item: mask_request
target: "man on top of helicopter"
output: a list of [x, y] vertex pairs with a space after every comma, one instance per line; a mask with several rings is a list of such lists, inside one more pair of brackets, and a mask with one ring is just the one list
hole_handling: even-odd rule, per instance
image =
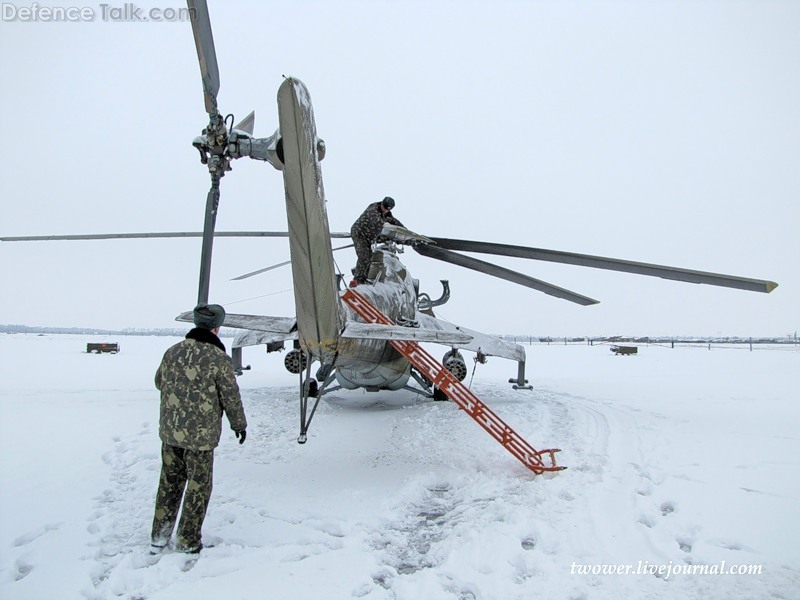
[[379, 202], [371, 203], [351, 227], [351, 235], [358, 258], [356, 266], [353, 272], [354, 277], [350, 284], [350, 288], [366, 283], [372, 252], [372, 245], [381, 233], [384, 223], [400, 226], [405, 226], [393, 216], [391, 210], [395, 205], [395, 200], [388, 196]]

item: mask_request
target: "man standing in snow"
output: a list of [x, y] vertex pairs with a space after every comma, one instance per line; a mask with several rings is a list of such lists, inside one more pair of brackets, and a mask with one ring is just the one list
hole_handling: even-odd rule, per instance
[[351, 235], [358, 258], [356, 266], [353, 272], [354, 276], [351, 287], [366, 283], [372, 252], [372, 245], [381, 233], [384, 223], [388, 223], [403, 227], [402, 223], [392, 215], [391, 210], [395, 205], [394, 199], [387, 196], [381, 201], [370, 204], [362, 214], [351, 227]]
[[202, 548], [201, 531], [212, 489], [214, 450], [220, 441], [223, 411], [241, 445], [245, 441], [247, 424], [231, 360], [218, 336], [219, 330], [225, 319], [225, 311], [221, 305], [200, 304], [193, 310], [195, 328], [187, 334], [186, 339], [168, 349], [155, 375], [155, 386], [161, 393], [159, 434], [162, 442], [162, 464], [151, 537], [151, 553], [157, 554], [167, 546], [174, 528], [183, 496], [181, 517], [177, 531], [176, 550], [189, 553], [199, 553]]

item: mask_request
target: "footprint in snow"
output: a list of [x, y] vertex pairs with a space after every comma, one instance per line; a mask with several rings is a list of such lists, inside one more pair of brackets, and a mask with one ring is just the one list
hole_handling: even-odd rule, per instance
[[29, 544], [40, 537], [51, 531], [54, 531], [60, 528], [61, 523], [50, 523], [33, 530], [22, 535], [13, 540], [12, 544], [16, 547], [20, 547]]
[[660, 507], [661, 512], [663, 516], [666, 516], [673, 513], [676, 509], [676, 504], [670, 501], [662, 503]]
[[521, 541], [521, 547], [525, 550], [531, 550], [535, 549], [536, 545], [536, 540], [532, 538], [526, 538]]
[[14, 580], [19, 581], [23, 579], [33, 571], [33, 565], [19, 558], [15, 563], [14, 568]]
[[651, 516], [647, 515], [641, 515], [637, 522], [649, 528], [651, 528], [655, 525], [655, 521]]

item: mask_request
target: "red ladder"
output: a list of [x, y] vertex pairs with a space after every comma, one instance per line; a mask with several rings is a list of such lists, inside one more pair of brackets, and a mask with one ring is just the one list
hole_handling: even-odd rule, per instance
[[[562, 470], [567, 467], [556, 465], [555, 453], [560, 449], [550, 449], [538, 451], [520, 436], [440, 363], [414, 341], [392, 341], [388, 342], [408, 359], [411, 364], [470, 416], [496, 440], [535, 474]], [[395, 325], [392, 321], [363, 296], [352, 289], [348, 289], [342, 297], [352, 309], [368, 323]]]

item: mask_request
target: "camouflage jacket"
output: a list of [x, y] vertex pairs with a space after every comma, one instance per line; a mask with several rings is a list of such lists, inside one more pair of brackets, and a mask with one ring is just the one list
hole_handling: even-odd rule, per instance
[[162, 441], [167, 444], [195, 451], [211, 450], [218, 445], [221, 434], [221, 418], [224, 411], [233, 430], [238, 431], [245, 429], [247, 425], [239, 391], [230, 357], [226, 354], [220, 341], [210, 330], [193, 329], [184, 340], [167, 350], [155, 375], [155, 386], [161, 393], [159, 434]]
[[404, 226], [398, 219], [394, 218], [390, 210], [384, 215], [381, 210], [379, 201], [369, 205], [367, 208], [351, 227], [351, 236], [360, 238], [371, 243], [374, 242], [381, 232], [384, 223], [388, 223], [399, 226]]

